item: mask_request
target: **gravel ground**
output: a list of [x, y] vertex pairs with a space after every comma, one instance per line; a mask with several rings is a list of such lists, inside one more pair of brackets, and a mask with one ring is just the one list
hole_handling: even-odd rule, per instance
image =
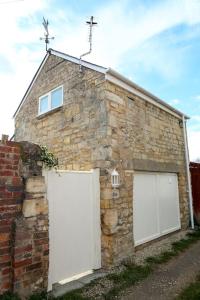
[[[155, 241], [150, 245], [146, 246], [141, 249], [137, 250], [136, 252], [130, 260], [135, 263], [138, 264], [143, 264], [145, 259], [146, 258], [150, 256], [159, 255], [161, 252], [170, 250], [171, 249], [171, 245], [172, 243], [181, 239], [185, 237], [185, 235], [190, 231], [181, 231], [174, 234], [170, 235], [166, 238], [155, 242]], [[103, 295], [107, 293], [113, 286], [113, 282], [106, 277], [97, 280], [84, 289], [83, 296], [93, 297], [93, 298], [97, 300], [101, 300], [104, 299]], [[115, 267], [108, 271], [108, 274], [114, 273], [118, 273], [122, 271], [123, 271], [124, 267], [122, 264], [121, 266]]]
[[186, 231], [180, 231], [174, 234], [170, 235], [166, 238], [162, 240], [157, 241], [153, 241], [153, 242], [151, 245], [147, 246], [142, 249], [138, 249], [133, 257], [133, 261], [137, 264], [143, 264], [144, 261], [146, 257], [152, 256], [159, 255], [161, 252], [170, 250], [171, 248], [172, 243], [173, 243], [185, 237], [188, 232], [191, 232], [188, 230]]
[[[102, 277], [102, 278], [92, 282], [91, 283], [88, 287], [85, 287], [84, 292], [81, 294], [86, 297], [91, 297], [97, 300], [101, 300], [104, 299], [103, 295], [109, 292], [109, 291], [113, 286], [113, 282], [106, 277]], [[126, 268], [122, 265], [120, 265], [109, 270], [107, 274], [109, 275], [110, 274], [114, 273], [116, 274], [121, 272]]]
[[123, 292], [123, 295], [117, 299], [124, 300], [171, 300], [175, 298], [181, 291], [184, 288], [189, 284], [194, 281], [200, 270], [200, 241], [199, 241], [177, 257], [171, 260], [167, 263], [159, 266], [149, 277], [135, 286]]

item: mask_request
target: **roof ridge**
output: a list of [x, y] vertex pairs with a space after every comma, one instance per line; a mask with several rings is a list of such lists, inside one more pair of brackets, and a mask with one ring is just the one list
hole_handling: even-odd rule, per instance
[[[77, 60], [77, 63], [80, 63], [80, 58], [73, 56], [55, 49], [49, 48], [48, 51], [50, 54], [58, 54], [68, 57], [65, 59], [69, 59], [70, 58], [74, 60]], [[92, 66], [104, 69], [105, 71], [109, 68], [99, 65], [100, 64], [95, 64], [88, 61], [84, 60], [81, 59], [81, 63], [83, 64], [87, 64]]]
[[[81, 65], [85, 67], [96, 71], [105, 75], [105, 79], [112, 82], [133, 93], [139, 96], [145, 100], [152, 103], [152, 100], [154, 105], [158, 106], [164, 110], [168, 111], [168, 113], [174, 114], [179, 116], [183, 116], [189, 119], [189, 117], [169, 104], [138, 85], [121, 74], [111, 68], [106, 68], [102, 66], [94, 64], [85, 60], [81, 60]], [[23, 104], [40, 72], [44, 65], [46, 61], [51, 54], [80, 65], [80, 58], [75, 57], [57, 50], [49, 48], [47, 52], [35, 74], [22, 99], [16, 111], [12, 117], [15, 117], [19, 110], [22, 104]]]

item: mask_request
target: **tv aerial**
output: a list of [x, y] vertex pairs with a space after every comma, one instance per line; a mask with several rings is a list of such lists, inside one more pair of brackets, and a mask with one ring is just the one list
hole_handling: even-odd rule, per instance
[[49, 22], [47, 18], [46, 20], [43, 16], [43, 23], [42, 23], [44, 27], [45, 31], [44, 36], [44, 38], [41, 37], [40, 40], [44, 40], [46, 45], [46, 51], [48, 51], [48, 45], [50, 42], [50, 40], [54, 40], [54, 37], [49, 37], [49, 29], [48, 31]]
[[97, 25], [99, 23], [95, 22], [94, 23], [94, 18], [95, 17], [91, 16], [89, 21], [86, 21], [86, 24], [89, 25], [89, 51], [81, 55], [80, 57], [79, 66], [81, 72], [82, 70], [82, 57], [87, 55], [91, 53], [92, 51], [92, 32], [93, 26]]

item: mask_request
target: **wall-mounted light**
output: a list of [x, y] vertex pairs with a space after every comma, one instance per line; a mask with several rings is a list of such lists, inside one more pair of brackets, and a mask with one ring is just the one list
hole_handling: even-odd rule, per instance
[[114, 169], [111, 174], [111, 177], [112, 187], [115, 188], [119, 187], [120, 183], [119, 178], [119, 173]]

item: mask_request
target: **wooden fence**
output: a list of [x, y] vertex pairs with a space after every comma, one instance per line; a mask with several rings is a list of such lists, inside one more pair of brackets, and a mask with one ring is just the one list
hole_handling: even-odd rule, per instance
[[200, 224], [200, 163], [195, 163], [191, 162], [190, 165], [191, 181], [192, 187], [193, 205], [195, 218], [198, 224]]

